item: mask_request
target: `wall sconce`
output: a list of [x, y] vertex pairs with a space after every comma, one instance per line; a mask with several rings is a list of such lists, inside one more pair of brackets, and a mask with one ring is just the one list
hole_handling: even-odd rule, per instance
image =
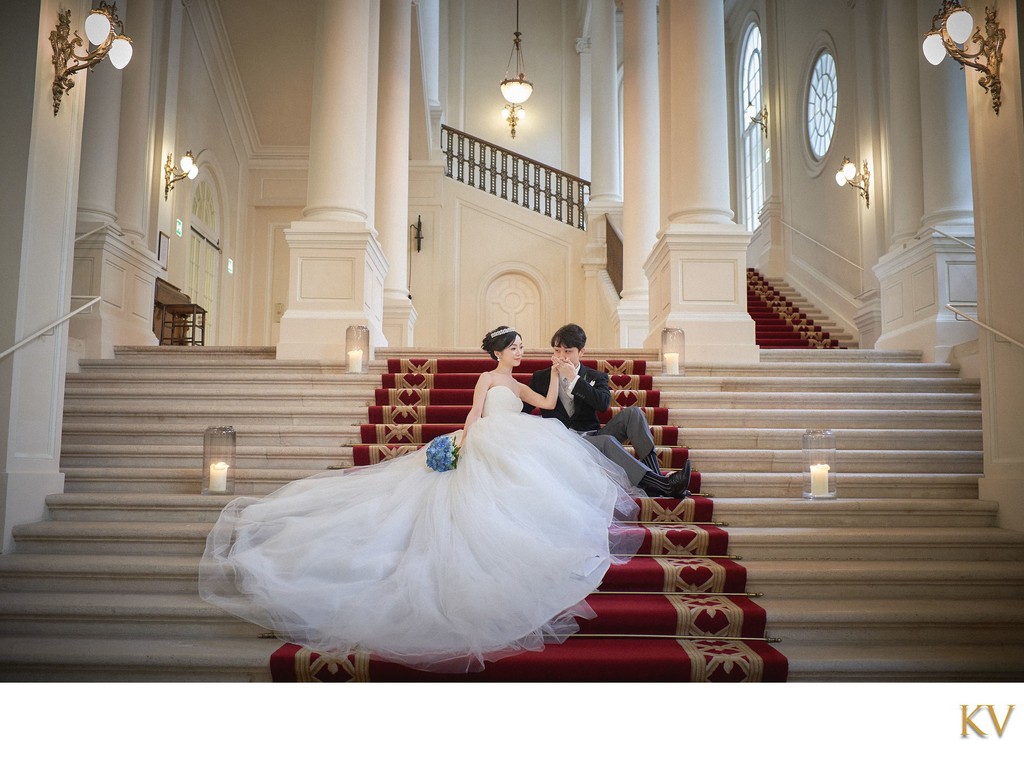
[[765, 104], [759, 113], [752, 102], [749, 102], [745, 112], [747, 117], [751, 123], [760, 125], [765, 139], [768, 137], [768, 110]]
[[517, 125], [525, 118], [525, 110], [520, 104], [507, 103], [501, 113], [503, 118], [506, 120], [510, 127], [512, 139], [515, 139]]
[[[933, 18], [932, 28], [925, 36], [922, 47], [926, 59], [934, 65], [940, 64], [947, 54], [961, 65], [977, 69], [982, 74], [977, 83], [992, 96], [994, 111], [998, 114], [1001, 103], [1001, 83], [999, 72], [1002, 56], [1001, 48], [1005, 39], [1005, 31], [996, 23], [996, 9], [986, 7], [985, 23], [986, 35], [982, 36], [980, 29], [975, 29], [972, 37], [971, 31], [975, 23], [970, 13], [960, 5], [959, 0], [944, 0], [941, 9]], [[965, 44], [969, 40], [980, 45], [973, 54], [958, 46]]]
[[[109, 55], [112, 66], [122, 70], [129, 62], [133, 53], [131, 39], [123, 34], [123, 25], [116, 13], [116, 4], [99, 3], [99, 8], [92, 10], [85, 20], [85, 32], [89, 43], [96, 46], [92, 52], [80, 55], [73, 49], [84, 44], [78, 32], [71, 38], [70, 27], [70, 10], [58, 11], [58, 24], [49, 36], [53, 52], [52, 59], [55, 70], [55, 76], [52, 87], [54, 115], [58, 113], [62, 98], [74, 85], [73, 74], [85, 68], [92, 68]], [[69, 59], [73, 59], [77, 62], [68, 66]]]
[[421, 252], [421, 245], [423, 240], [421, 215], [418, 215], [416, 224], [410, 225], [410, 229], [415, 231], [414, 237], [416, 245], [416, 252]]
[[850, 161], [848, 157], [844, 157], [840, 170], [835, 175], [835, 180], [840, 187], [846, 185], [859, 190], [861, 197], [865, 199], [867, 209], [870, 205], [869, 188], [870, 174], [866, 160], [862, 161], [862, 167], [859, 173], [854, 163]]
[[197, 175], [199, 170], [196, 160], [191, 151], [187, 151], [180, 159], [180, 169], [173, 164], [172, 153], [168, 153], [167, 159], [164, 167], [165, 185], [165, 200], [167, 199], [170, 191], [177, 182], [185, 178], [194, 179]]

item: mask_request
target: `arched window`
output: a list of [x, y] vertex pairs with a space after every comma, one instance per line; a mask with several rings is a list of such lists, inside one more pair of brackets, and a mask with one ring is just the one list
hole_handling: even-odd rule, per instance
[[838, 84], [835, 57], [826, 49], [820, 51], [813, 64], [808, 82], [807, 101], [807, 134], [811, 153], [815, 160], [820, 161], [825, 158], [832, 141], [836, 121], [838, 90]]
[[742, 195], [742, 217], [747, 229], [752, 232], [757, 225], [759, 212], [764, 202], [764, 156], [763, 133], [760, 125], [752, 123], [746, 114], [748, 104], [752, 104], [757, 112], [762, 112], [763, 104], [761, 34], [757, 24], [750, 24], [744, 38], [740, 63], [741, 79], [738, 105], [742, 126], [741, 137]]
[[219, 218], [216, 198], [211, 184], [206, 181], [197, 181], [194, 186], [191, 208], [191, 228], [185, 292], [189, 295], [193, 303], [197, 303], [207, 311], [206, 336], [212, 335], [218, 289], [218, 276], [220, 269], [220, 249]]

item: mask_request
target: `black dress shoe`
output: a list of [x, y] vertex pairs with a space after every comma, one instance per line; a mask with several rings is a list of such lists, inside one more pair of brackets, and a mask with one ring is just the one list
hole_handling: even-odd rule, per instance
[[688, 460], [684, 463], [684, 467], [671, 475], [668, 480], [672, 496], [676, 498], [687, 498], [690, 494], [688, 487], [690, 480], [692, 467], [691, 462]]

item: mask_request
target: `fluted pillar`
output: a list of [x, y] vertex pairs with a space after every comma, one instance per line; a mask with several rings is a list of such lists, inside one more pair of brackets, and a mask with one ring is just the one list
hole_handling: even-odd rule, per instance
[[344, 335], [348, 325], [361, 324], [369, 327], [373, 347], [387, 344], [382, 329], [383, 291], [388, 264], [372, 227], [376, 127], [378, 6], [369, 0], [323, 0], [316, 30], [307, 200], [302, 219], [296, 221], [284, 232], [290, 248], [289, 301], [281, 322], [277, 356], [284, 359], [302, 358], [342, 362], [345, 356]]
[[662, 327], [683, 328], [685, 335], [684, 361], [720, 364], [753, 363], [759, 360], [752, 321], [746, 311], [745, 265], [750, 234], [734, 221], [730, 205], [724, 10], [721, 0], [662, 0], [659, 17], [661, 27], [661, 143], [663, 150], [661, 185], [663, 230], [644, 268], [650, 282], [651, 330], [645, 343], [650, 347], [659, 347]]
[[659, 223], [659, 154], [658, 48], [657, 0], [625, 0], [623, 7], [624, 20], [623, 99], [623, 288], [618, 310], [620, 345], [624, 347], [642, 346], [649, 330], [648, 285], [643, 264], [656, 242]]
[[929, 28], [935, 8], [924, 1], [915, 4], [891, 0], [886, 5], [890, 60], [889, 91], [891, 176], [892, 227], [889, 250], [872, 269], [880, 282], [882, 325], [876, 348], [920, 350], [925, 361], [946, 361], [955, 346], [977, 338], [977, 328], [945, 308], [946, 303], [971, 304], [977, 301], [976, 255], [971, 247], [974, 231], [969, 142], [964, 73], [949, 60], [936, 67], [928, 63], [921, 51], [920, 30]]
[[376, 223], [381, 247], [387, 260], [388, 270], [384, 285], [383, 330], [389, 346], [412, 346], [415, 314], [408, 287], [409, 265], [409, 172], [410, 64], [411, 0], [381, 0], [379, 94], [378, 100], [377, 141]]

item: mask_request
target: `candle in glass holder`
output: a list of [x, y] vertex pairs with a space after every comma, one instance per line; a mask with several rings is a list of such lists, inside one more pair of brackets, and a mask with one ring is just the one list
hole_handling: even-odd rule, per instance
[[811, 482], [811, 493], [812, 497], [823, 497], [829, 495], [829, 486], [828, 479], [830, 467], [826, 464], [816, 464], [810, 466]]
[[679, 375], [679, 354], [675, 352], [664, 353], [664, 362], [666, 374], [675, 375]]
[[362, 372], [363, 358], [363, 351], [360, 349], [355, 349], [348, 352], [348, 371], [356, 373]]
[[227, 485], [227, 474], [229, 465], [224, 462], [218, 462], [210, 465], [209, 490], [213, 492], [222, 492], [226, 491]]

